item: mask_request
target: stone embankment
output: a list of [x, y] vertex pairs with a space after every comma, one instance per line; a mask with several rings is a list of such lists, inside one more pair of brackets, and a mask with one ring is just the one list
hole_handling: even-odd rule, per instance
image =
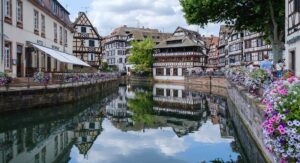
[[[235, 85], [229, 82], [227, 89], [230, 100], [229, 105], [232, 103], [233, 107], [230, 107], [229, 111], [233, 120], [239, 136], [242, 140], [242, 145], [244, 148], [247, 155], [252, 157], [250, 161], [259, 162], [277, 162], [276, 157], [265, 148], [263, 141], [263, 131], [261, 125], [264, 120], [264, 105], [260, 104], [256, 97], [251, 95], [243, 88]], [[254, 143], [245, 143], [244, 139], [248, 140], [252, 139]], [[256, 153], [259, 151], [260, 155]], [[255, 145], [257, 149], [253, 146]], [[240, 129], [243, 128], [243, 130]]]
[[69, 103], [79, 100], [86, 97], [92, 96], [103, 91], [110, 91], [114, 87], [118, 86], [119, 82], [119, 78], [115, 78], [109, 79], [99, 81], [87, 82], [82, 82], [75, 84], [55, 85], [51, 85], [47, 86], [47, 88], [39, 86], [40, 87], [22, 88], [12, 88], [7, 91], [4, 90], [0, 91], [0, 112], [4, 112], [20, 110], [42, 107], [53, 106]]

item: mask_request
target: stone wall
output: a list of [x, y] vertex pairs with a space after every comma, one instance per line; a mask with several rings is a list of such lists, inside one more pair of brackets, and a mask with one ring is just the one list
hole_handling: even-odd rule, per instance
[[194, 76], [190, 76], [192, 77], [187, 77], [185, 81], [185, 82], [189, 84], [200, 85], [210, 85], [220, 87], [226, 87], [228, 84], [227, 79], [224, 77], [204, 77]]
[[[260, 152], [264, 159], [268, 162], [278, 162], [275, 156], [266, 150], [264, 146], [263, 139], [263, 131], [261, 125], [264, 119], [263, 105], [257, 103], [256, 98], [250, 95], [246, 90], [241, 87], [235, 86], [233, 84], [229, 83], [228, 89], [228, 93], [231, 100], [233, 104], [235, 109], [230, 109], [231, 115], [233, 118], [237, 127], [237, 131], [239, 135], [239, 137], [247, 139], [253, 139], [259, 151], [254, 152], [252, 145], [246, 144], [242, 144], [245, 146], [246, 150], [248, 156], [254, 156], [254, 162], [259, 162], [263, 159], [255, 155], [256, 152]], [[245, 127], [246, 131], [238, 130]], [[244, 127], [238, 127], [242, 125]]]
[[115, 79], [115, 80], [104, 81], [99, 83], [83, 84], [78, 86], [58, 87], [53, 88], [53, 87], [45, 89], [34, 89], [18, 90], [6, 91], [0, 92], [0, 112], [14, 111], [40, 107], [55, 106], [67, 103], [70, 103], [86, 97], [92, 96], [103, 91], [110, 91], [119, 84], [119, 80]]

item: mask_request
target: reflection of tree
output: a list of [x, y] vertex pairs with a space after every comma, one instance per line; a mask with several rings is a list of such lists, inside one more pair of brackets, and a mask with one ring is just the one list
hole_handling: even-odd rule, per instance
[[154, 125], [155, 124], [155, 120], [153, 114], [153, 102], [152, 93], [148, 92], [137, 92], [134, 99], [129, 99], [128, 102], [128, 109], [133, 112], [133, 116], [132, 118], [135, 123], [141, 123], [145, 125], [150, 127]]

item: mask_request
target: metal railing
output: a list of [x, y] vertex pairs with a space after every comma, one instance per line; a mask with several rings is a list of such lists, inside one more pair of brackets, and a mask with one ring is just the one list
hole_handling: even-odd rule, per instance
[[45, 75], [49, 76], [49, 81], [48, 79], [46, 83], [43, 83], [35, 81], [33, 77], [16, 78], [6, 84], [2, 86], [0, 86], [0, 91], [6, 91], [14, 89], [18, 89], [20, 88], [27, 89], [35, 87], [37, 88], [44, 87], [44, 88], [53, 87], [58, 88], [70, 86], [78, 86], [83, 85], [100, 83], [101, 82], [116, 79], [118, 78], [122, 75], [119, 73], [77, 73], [73, 72], [75, 73], [45, 73]]

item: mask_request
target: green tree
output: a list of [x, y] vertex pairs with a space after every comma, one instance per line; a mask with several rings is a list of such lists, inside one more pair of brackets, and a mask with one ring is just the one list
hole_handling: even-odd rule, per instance
[[220, 23], [224, 22], [227, 24], [234, 24], [235, 30], [247, 30], [251, 32], [262, 32], [265, 34], [265, 38], [272, 44], [273, 48], [274, 60], [275, 62], [282, 58], [282, 52], [284, 47], [285, 15], [285, 0], [180, 0], [186, 19], [189, 24], [195, 24], [199, 25], [203, 27], [209, 23]]
[[133, 120], [138, 123], [142, 123], [147, 126], [149, 127], [154, 126], [155, 122], [155, 120], [153, 116], [153, 101], [152, 92], [136, 92], [135, 94], [135, 98], [133, 99], [129, 99], [128, 104], [128, 109], [133, 112]]
[[133, 71], [137, 73], [150, 73], [152, 70], [152, 65], [154, 61], [153, 55], [153, 49], [155, 44], [153, 40], [148, 38], [143, 41], [139, 42], [137, 41], [133, 41], [131, 44], [132, 48], [130, 51], [132, 55], [128, 58], [129, 63], [134, 65], [134, 69]]

